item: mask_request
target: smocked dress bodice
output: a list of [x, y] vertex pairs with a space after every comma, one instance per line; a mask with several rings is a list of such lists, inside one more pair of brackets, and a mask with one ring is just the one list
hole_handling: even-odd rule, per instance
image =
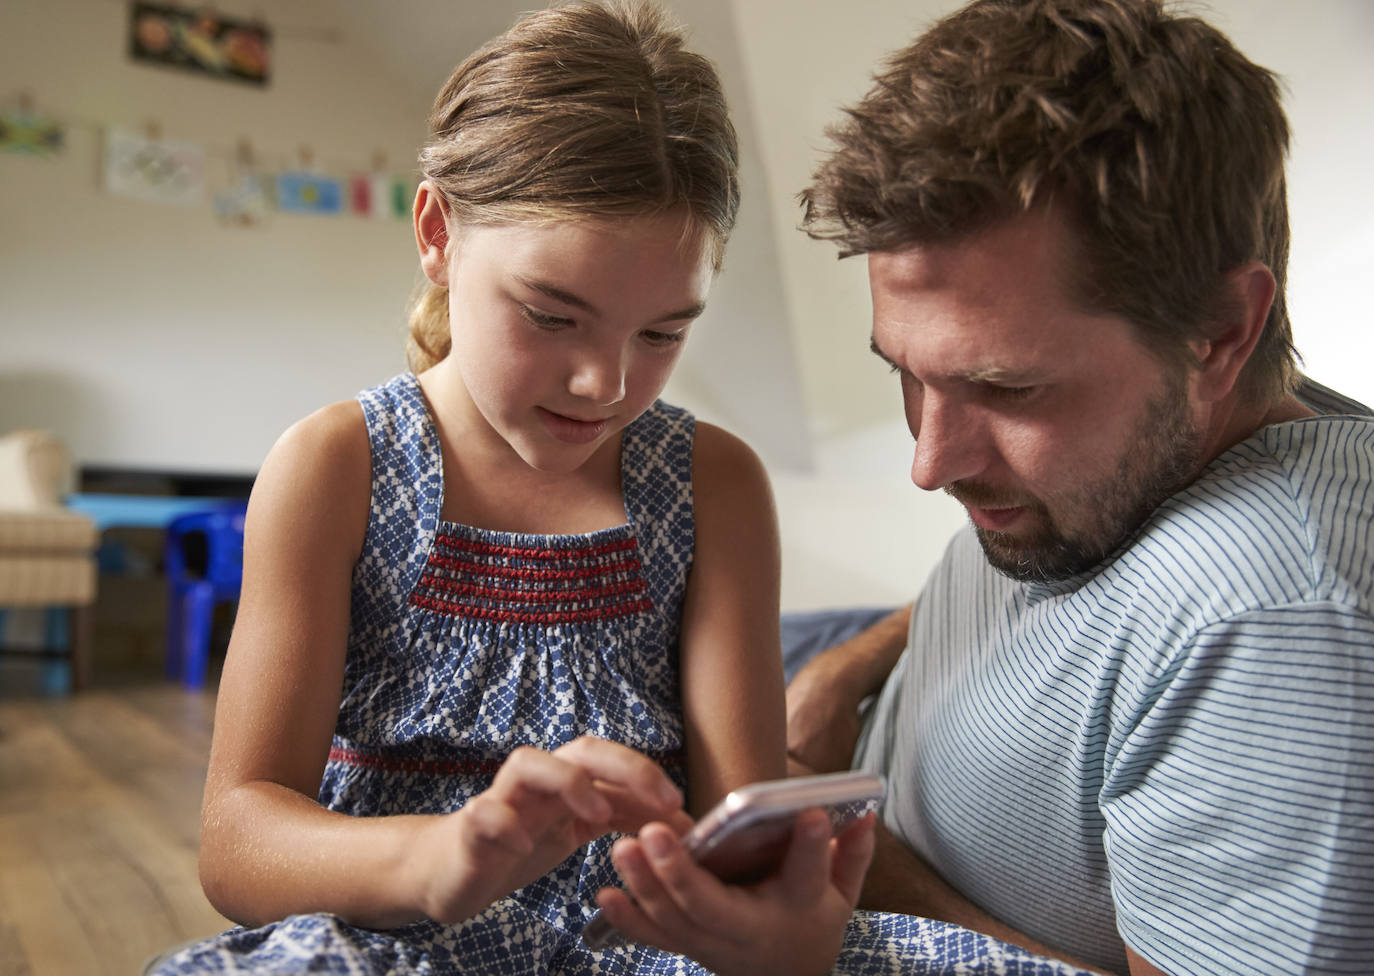
[[586, 734], [619, 741], [662, 761], [681, 786], [683, 736], [678, 677], [679, 620], [694, 538], [691, 480], [693, 421], [684, 411], [659, 403], [627, 427], [622, 435], [621, 468], [625, 523], [585, 534], [536, 535], [488, 530], [441, 521], [443, 486], [440, 444], [418, 383], [408, 374], [360, 395], [372, 450], [372, 497], [363, 551], [353, 576], [351, 623], [341, 708], [320, 798], [326, 807], [357, 815], [450, 811], [484, 787], [512, 749], [526, 745], [549, 749]]

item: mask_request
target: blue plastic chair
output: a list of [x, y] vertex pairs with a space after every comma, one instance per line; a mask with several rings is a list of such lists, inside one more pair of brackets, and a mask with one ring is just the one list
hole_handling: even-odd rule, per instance
[[[168, 585], [166, 675], [170, 680], [179, 681], [187, 688], [198, 689], [205, 685], [213, 612], [217, 604], [238, 600], [242, 581], [243, 531], [246, 501], [179, 516], [168, 524], [164, 546], [164, 567]], [[188, 549], [195, 547], [201, 538], [204, 545], [203, 568], [200, 559], [188, 560]]]

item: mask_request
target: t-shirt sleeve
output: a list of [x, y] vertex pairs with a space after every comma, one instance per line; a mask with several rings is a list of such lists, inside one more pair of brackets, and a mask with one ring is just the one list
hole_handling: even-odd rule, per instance
[[1101, 799], [1113, 895], [1121, 937], [1141, 957], [1174, 976], [1311, 972], [1365, 974], [1374, 956], [1374, 618], [1345, 606], [1318, 603], [1245, 613], [1200, 631], [1116, 719], [1116, 746], [1108, 750]]

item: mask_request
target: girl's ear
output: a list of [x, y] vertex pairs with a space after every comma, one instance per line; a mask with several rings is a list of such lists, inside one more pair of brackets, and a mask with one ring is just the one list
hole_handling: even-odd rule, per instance
[[447, 249], [449, 241], [447, 223], [447, 208], [441, 193], [428, 181], [423, 181], [419, 185], [413, 207], [413, 222], [421, 268], [428, 280], [441, 287], [448, 287]]

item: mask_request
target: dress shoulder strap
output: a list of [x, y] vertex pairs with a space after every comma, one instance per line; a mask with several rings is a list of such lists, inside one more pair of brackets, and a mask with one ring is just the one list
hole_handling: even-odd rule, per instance
[[442, 496], [442, 458], [436, 430], [414, 374], [405, 373], [357, 395], [363, 410], [371, 449], [371, 503], [361, 555], [354, 572], [353, 615], [355, 626], [368, 621], [377, 624], [394, 619], [424, 568], [436, 532]]
[[659, 401], [625, 429], [622, 441], [621, 464], [622, 489], [627, 513], [636, 531], [643, 554], [645, 577], [655, 603], [677, 619], [693, 557], [695, 534], [692, 471], [695, 418], [690, 412]]

